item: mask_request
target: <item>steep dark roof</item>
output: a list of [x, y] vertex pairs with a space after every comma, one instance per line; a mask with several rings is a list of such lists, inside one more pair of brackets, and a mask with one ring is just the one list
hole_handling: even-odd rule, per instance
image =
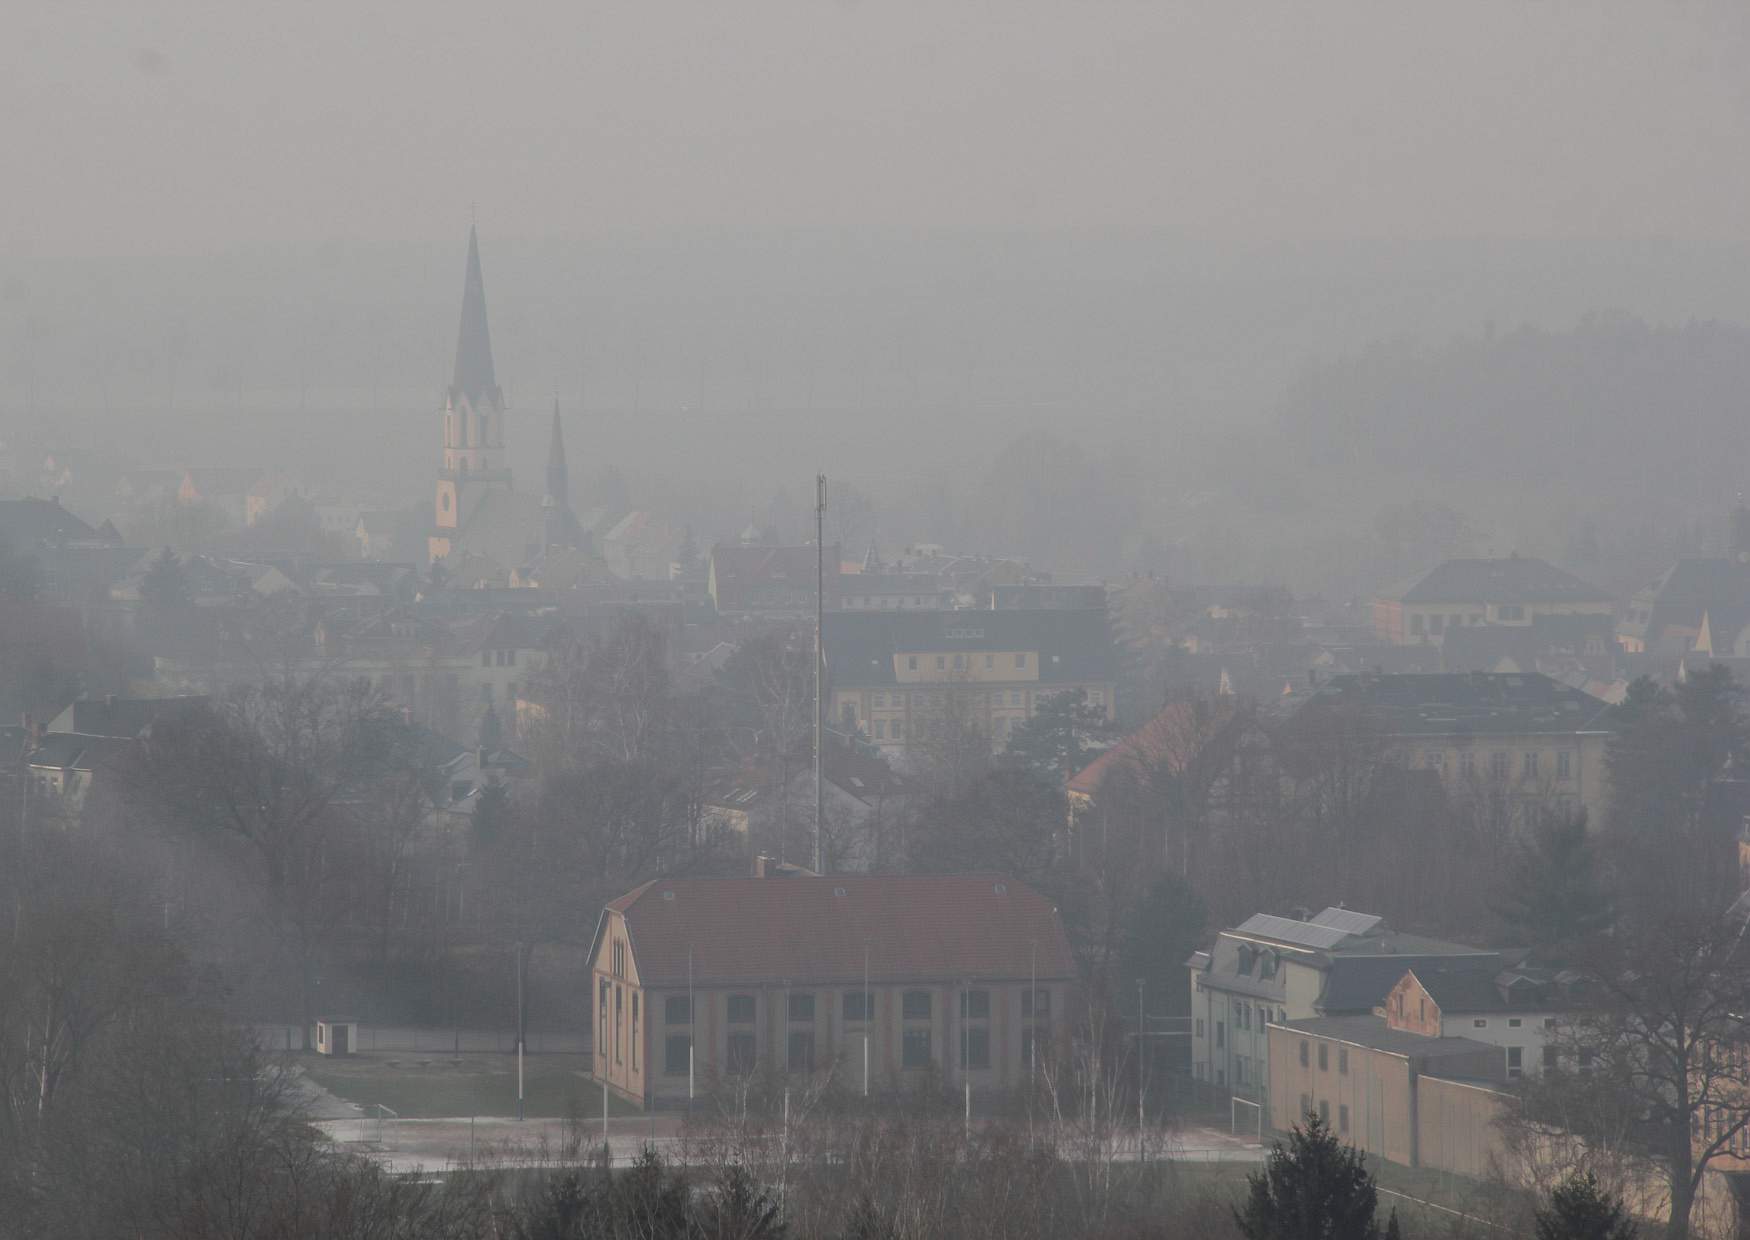
[[[918, 653], [1038, 652], [1037, 680], [1042, 684], [1113, 680], [1117, 673], [1117, 659], [1105, 610], [1018, 609], [905, 612], [829, 613], [824, 620], [824, 641], [828, 674], [836, 687], [896, 685], [895, 655]], [[941, 687], [938, 681], [921, 687]]]
[[1318, 1011], [1331, 1015], [1371, 1011], [1381, 1003], [1408, 969], [1423, 967], [1444, 976], [1472, 972], [1485, 980], [1492, 978], [1504, 963], [1500, 954], [1454, 944], [1451, 951], [1420, 954], [1363, 956], [1340, 956], [1334, 959], [1317, 1002]]
[[34, 498], [0, 500], [0, 540], [17, 549], [27, 549], [32, 545], [97, 539], [100, 535], [89, 524], [62, 507], [59, 502]]
[[[713, 601], [720, 612], [731, 613], [746, 610], [813, 610], [818, 569], [816, 548], [812, 545], [775, 546], [718, 544], [711, 550], [710, 577], [714, 595]], [[830, 599], [839, 588], [840, 549], [836, 544], [827, 548], [824, 557], [824, 596]]]
[[1609, 595], [1577, 577], [1538, 558], [1516, 556], [1498, 559], [1451, 559], [1428, 572], [1381, 593], [1381, 597], [1407, 603], [1497, 603], [1520, 604], [1568, 602], [1611, 602]]
[[546, 494], [559, 508], [570, 511], [570, 494], [569, 479], [559, 404], [556, 397], [553, 406], [550, 440], [546, 468]]
[[689, 977], [703, 985], [827, 985], [860, 983], [866, 972], [872, 983], [985, 981], [1072, 978], [1076, 971], [1061, 921], [1049, 900], [1020, 882], [993, 875], [846, 875], [818, 877], [654, 880], [613, 901], [607, 909], [624, 914], [638, 978], [647, 988], [686, 985]]
[[76, 733], [49, 733], [28, 755], [28, 762], [34, 766], [67, 770], [90, 770], [117, 763], [126, 756], [134, 742], [131, 738], [80, 735]]
[[132, 738], [138, 736], [160, 718], [194, 710], [205, 705], [209, 699], [203, 696], [177, 696], [164, 698], [109, 698], [77, 700], [71, 704], [68, 732], [94, 736]]
[[495, 405], [500, 402], [492, 355], [476, 229], [470, 226], [464, 293], [452, 385], [452, 390], [478, 408]]
[[1651, 645], [1658, 643], [1668, 627], [1699, 628], [1704, 610], [1714, 606], [1735, 607], [1750, 597], [1750, 565], [1728, 557], [1684, 557], [1675, 562], [1658, 580], [1635, 594], [1621, 628], [1626, 635], [1640, 638]]
[[1561, 734], [1610, 730], [1605, 717], [1610, 708], [1604, 701], [1538, 673], [1472, 673], [1336, 676], [1322, 686], [1295, 712], [1295, 720], [1308, 723], [1318, 720], [1320, 712], [1342, 707], [1359, 707], [1385, 735], [1464, 735]]

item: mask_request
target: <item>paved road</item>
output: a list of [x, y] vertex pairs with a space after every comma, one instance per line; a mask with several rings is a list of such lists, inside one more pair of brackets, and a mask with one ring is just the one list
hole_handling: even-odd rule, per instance
[[[315, 1125], [328, 1136], [398, 1172], [443, 1172], [475, 1158], [497, 1155], [508, 1161], [527, 1160], [555, 1161], [566, 1140], [563, 1120], [517, 1120], [499, 1118], [398, 1120], [355, 1112], [350, 1118], [325, 1119]], [[608, 1141], [614, 1165], [629, 1165], [649, 1143], [670, 1160], [688, 1157], [681, 1133], [684, 1116], [663, 1112], [654, 1116], [614, 1117], [608, 1121]], [[1266, 1149], [1216, 1129], [1187, 1128], [1167, 1138], [1165, 1150], [1151, 1148], [1147, 1156], [1179, 1162], [1259, 1163]], [[585, 1158], [592, 1158], [599, 1149], [603, 1130], [599, 1120], [584, 1127]], [[1121, 1161], [1134, 1161], [1138, 1155], [1133, 1143], [1117, 1155]]]

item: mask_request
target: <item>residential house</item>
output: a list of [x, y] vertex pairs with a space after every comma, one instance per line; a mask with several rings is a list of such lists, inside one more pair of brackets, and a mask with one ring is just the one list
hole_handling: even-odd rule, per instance
[[826, 604], [831, 610], [852, 611], [925, 610], [948, 610], [954, 607], [956, 599], [955, 591], [934, 574], [863, 570], [855, 573], [842, 573], [836, 577], [836, 585]]
[[1538, 558], [1516, 556], [1494, 559], [1453, 559], [1379, 594], [1374, 601], [1374, 629], [1382, 639], [1397, 645], [1440, 644], [1451, 629], [1480, 625], [1528, 625], [1538, 616], [1587, 614], [1611, 616], [1615, 602], [1605, 592]]
[[65, 732], [44, 734], [29, 744], [24, 759], [26, 767], [26, 811], [66, 822], [76, 822], [95, 783], [114, 776], [133, 751], [136, 741], [131, 737], [109, 737]]
[[633, 511], [622, 517], [601, 538], [601, 553], [610, 571], [617, 577], [628, 580], [668, 580], [674, 576], [684, 535], [651, 512]]
[[[823, 752], [822, 799], [824, 818], [844, 849], [833, 868], [856, 871], [870, 868], [881, 854], [886, 834], [895, 829], [911, 799], [912, 786], [869, 746], [829, 730]], [[708, 828], [732, 834], [750, 848], [778, 847], [792, 829], [805, 825], [812, 830], [814, 803], [812, 744], [810, 740], [796, 747], [784, 762], [747, 763], [716, 778], [706, 796], [704, 817]]]
[[25, 498], [0, 501], [0, 543], [14, 553], [34, 557], [40, 573], [39, 597], [47, 602], [80, 608], [82, 613], [103, 602], [109, 587], [146, 554], [142, 548], [125, 546], [115, 526], [107, 520], [95, 528], [61, 505], [58, 499]]
[[1269, 1023], [1372, 1013], [1409, 969], [1423, 962], [1445, 970], [1466, 969], [1493, 976], [1507, 963], [1501, 953], [1390, 930], [1378, 916], [1334, 907], [1304, 919], [1260, 913], [1219, 934], [1209, 950], [1196, 952], [1188, 961], [1192, 1007], [1192, 1076], [1241, 1097], [1268, 1104], [1272, 1087], [1266, 1033]]
[[1012, 728], [1035, 714], [1040, 704], [1058, 693], [1082, 689], [1089, 705], [1113, 718], [1119, 667], [1104, 610], [1021, 609], [1006, 611], [839, 612], [825, 616], [823, 636], [829, 691], [828, 714], [841, 731], [861, 734], [884, 752], [899, 753], [935, 742], [954, 722], [982, 729], [996, 748], [1003, 747]]
[[1501, 1074], [1506, 1081], [1540, 1076], [1557, 1065], [1556, 1029], [1575, 1001], [1574, 976], [1514, 963], [1495, 974], [1474, 969], [1445, 969], [1436, 962], [1409, 968], [1386, 997], [1379, 1011], [1393, 1028], [1432, 1037], [1462, 1037], [1499, 1048]]
[[[1657, 579], [1632, 595], [1617, 631], [1622, 650], [1630, 654], [1681, 655], [1695, 649], [1706, 626], [1708, 654], [1735, 655], [1742, 620], [1750, 616], [1750, 508], [1740, 501], [1731, 512], [1728, 550], [1726, 555], [1681, 557]], [[1709, 612], [1715, 613], [1712, 625], [1705, 624]]]
[[233, 525], [240, 526], [248, 524], [251, 495], [263, 475], [261, 470], [254, 468], [221, 467], [217, 468], [191, 468], [183, 471], [176, 492], [176, 502], [182, 506], [202, 505], [223, 513]]
[[1028, 584], [994, 586], [989, 592], [987, 606], [992, 609], [1040, 608], [1061, 609], [1104, 609], [1107, 604], [1106, 587], [1098, 584], [1071, 584], [1032, 583]]
[[605, 906], [590, 951], [596, 1076], [617, 1096], [642, 1107], [677, 1106], [758, 1074], [816, 1082], [830, 1078], [846, 1089], [888, 1093], [927, 1080], [991, 1091], [1015, 1088], [1028, 1080], [1064, 1030], [1076, 972], [1066, 935], [1052, 903], [1021, 882], [992, 875], [843, 875], [732, 879], [667, 879], [648, 882]]
[[1434, 771], [1451, 797], [1491, 798], [1510, 811], [1549, 806], [1586, 810], [1594, 824], [1602, 822], [1608, 799], [1606, 748], [1612, 730], [1608, 703], [1540, 674], [1461, 674], [1343, 675], [1322, 683], [1293, 713], [1292, 723], [1313, 733], [1349, 723], [1405, 766]]
[[[1282, 785], [1270, 739], [1252, 707], [1231, 696], [1205, 701], [1171, 703], [1143, 725], [1070, 777], [1066, 786], [1071, 832], [1078, 851], [1093, 845], [1102, 790], [1114, 779], [1129, 780], [1144, 789], [1161, 787], [1162, 778], [1175, 781], [1183, 822], [1160, 821], [1163, 836], [1156, 854], [1187, 865], [1193, 836], [1215, 830], [1248, 808], [1265, 809], [1274, 804]], [[1173, 827], [1183, 827], [1174, 839]]]
[[[816, 612], [817, 582], [821, 572], [814, 545], [776, 546], [719, 543], [711, 549], [706, 589], [719, 615], [727, 619], [806, 619]], [[824, 597], [831, 598], [841, 593], [839, 580], [840, 547], [836, 544], [826, 549], [824, 559]]]

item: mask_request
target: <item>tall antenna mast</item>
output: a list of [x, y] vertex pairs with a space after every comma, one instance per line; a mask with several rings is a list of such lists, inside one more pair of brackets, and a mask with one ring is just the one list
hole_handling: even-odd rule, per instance
[[814, 870], [816, 874], [824, 874], [822, 844], [823, 814], [823, 748], [824, 733], [823, 688], [824, 652], [823, 643], [824, 583], [824, 514], [826, 503], [826, 476], [820, 473], [817, 477], [816, 527], [817, 567], [814, 686], [815, 691], [814, 782], [815, 797], [814, 816]]

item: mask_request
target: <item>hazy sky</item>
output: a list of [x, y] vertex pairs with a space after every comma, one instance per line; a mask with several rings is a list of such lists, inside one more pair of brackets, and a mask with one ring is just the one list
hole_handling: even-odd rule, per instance
[[859, 232], [1156, 230], [1233, 241], [1368, 237], [1648, 237], [1743, 241], [1750, 234], [1750, 6], [1739, 0], [820, 0], [777, 3], [528, 3], [328, 0], [267, 4], [220, 0], [13, 4], [0, 45], [0, 247], [11, 256], [184, 252], [268, 242], [454, 240], [473, 202], [493, 235], [535, 237], [833, 229]]

